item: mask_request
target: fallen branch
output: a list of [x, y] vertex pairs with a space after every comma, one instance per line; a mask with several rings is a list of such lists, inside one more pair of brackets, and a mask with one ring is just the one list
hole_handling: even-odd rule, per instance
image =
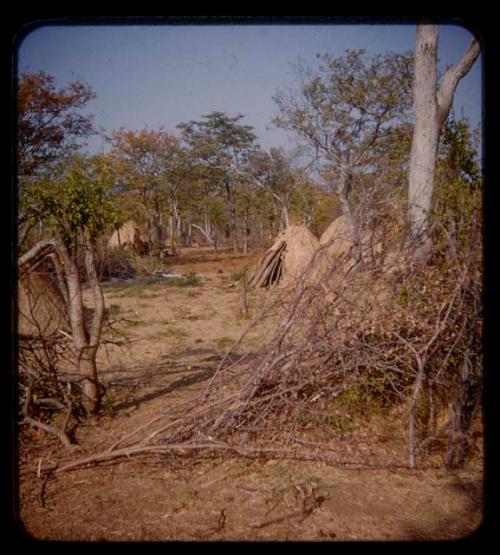
[[56, 436], [61, 442], [65, 448], [70, 448], [72, 444], [69, 438], [66, 433], [54, 427], [34, 419], [29, 416], [25, 416], [21, 422], [21, 424], [26, 424], [31, 426], [42, 430], [48, 433]]

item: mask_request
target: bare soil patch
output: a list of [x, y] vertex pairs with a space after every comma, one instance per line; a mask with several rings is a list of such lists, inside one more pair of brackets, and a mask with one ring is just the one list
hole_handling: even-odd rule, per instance
[[[288, 460], [277, 457], [236, 458], [212, 452], [116, 461], [62, 473], [44, 483], [35, 476], [38, 461], [68, 459], [105, 449], [169, 407], [202, 391], [228, 346], [237, 339], [249, 323], [240, 316], [237, 275], [257, 262], [262, 252], [246, 256], [220, 253], [216, 260], [212, 252], [194, 248], [165, 266], [184, 275], [195, 274], [199, 279], [186, 286], [174, 285], [166, 279], [107, 283], [105, 287], [106, 305], [117, 320], [116, 329], [130, 338], [129, 348], [108, 345], [99, 355], [101, 376], [106, 389], [103, 414], [79, 426], [76, 436], [77, 443], [68, 453], [53, 439], [37, 431], [29, 431], [32, 443], [20, 442], [19, 517], [26, 532], [37, 539], [85, 541], [248, 540], [310, 540], [319, 541], [456, 539], [469, 535], [480, 526], [482, 515], [482, 442], [462, 471], [449, 472], [439, 465], [439, 453], [427, 458], [420, 469], [410, 471], [403, 465], [379, 465], [367, 457], [365, 463], [351, 466], [310, 460]], [[237, 348], [244, 352], [258, 349], [270, 330], [267, 323], [254, 329]], [[250, 317], [255, 316], [269, 294], [264, 291], [249, 291]], [[386, 432], [376, 437], [377, 449], [400, 449], [401, 441]]]

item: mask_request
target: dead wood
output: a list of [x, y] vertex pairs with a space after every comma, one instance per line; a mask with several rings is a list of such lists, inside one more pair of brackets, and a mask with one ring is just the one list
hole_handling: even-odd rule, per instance
[[[228, 350], [205, 389], [196, 397], [160, 415], [140, 429], [117, 441], [105, 452], [57, 465], [57, 472], [118, 458], [152, 454], [195, 453], [205, 449], [220, 450], [240, 456], [274, 454], [335, 460], [338, 464], [361, 465], [374, 454], [369, 448], [337, 450], [345, 423], [365, 422], [365, 414], [374, 402], [403, 407], [406, 423], [400, 418], [402, 436], [407, 436], [407, 452], [395, 453], [391, 463], [401, 465], [401, 455], [414, 467], [421, 452], [415, 447], [424, 440], [427, 427], [417, 419], [417, 406], [428, 398], [421, 394], [430, 383], [446, 398], [462, 399], [460, 392], [474, 380], [476, 392], [480, 381], [479, 351], [481, 327], [480, 265], [474, 251], [444, 262], [437, 267], [412, 267], [403, 249], [398, 252], [383, 249], [367, 259], [357, 256], [349, 249], [337, 255], [326, 267], [322, 265], [321, 251], [328, 248], [328, 243], [319, 247], [294, 287], [281, 290], [274, 303], [264, 308], [245, 331], [262, 324], [262, 318], [273, 318], [274, 329], [260, 352], [235, 359], [229, 356], [238, 343]], [[462, 380], [449, 363], [467, 351], [467, 380]], [[273, 258], [284, 246], [278, 244], [276, 250], [266, 256], [267, 265], [258, 278], [271, 271]], [[387, 455], [381, 452], [381, 459], [370, 458], [372, 465], [389, 465]], [[393, 235], [383, 243], [393, 250], [399, 239]], [[461, 425], [465, 435], [471, 419]], [[310, 429], [314, 429], [315, 437], [308, 436]]]

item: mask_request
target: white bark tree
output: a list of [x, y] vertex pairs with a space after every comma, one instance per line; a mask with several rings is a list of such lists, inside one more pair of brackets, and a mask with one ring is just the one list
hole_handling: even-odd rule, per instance
[[429, 215], [432, 205], [434, 178], [439, 140], [442, 127], [449, 114], [456, 88], [459, 82], [469, 71], [480, 54], [480, 46], [476, 38], [472, 40], [461, 60], [445, 72], [438, 90], [437, 77], [437, 55], [439, 32], [438, 25], [418, 24], [416, 34], [416, 44], [414, 54], [413, 100], [414, 126], [409, 168], [408, 213], [409, 221], [409, 240], [415, 248], [416, 260], [423, 262], [427, 261], [432, 248], [432, 242], [429, 230]]

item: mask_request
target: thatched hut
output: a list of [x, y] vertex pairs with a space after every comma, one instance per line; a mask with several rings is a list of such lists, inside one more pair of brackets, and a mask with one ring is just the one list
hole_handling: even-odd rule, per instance
[[[331, 262], [348, 257], [350, 249], [353, 247], [353, 243], [350, 231], [345, 216], [339, 216], [329, 225], [320, 238], [319, 242], [325, 257]], [[361, 235], [359, 247], [360, 251], [364, 258], [370, 260], [375, 256], [379, 256], [382, 251], [382, 244], [380, 239], [373, 230], [365, 230]]]
[[317, 237], [302, 223], [290, 226], [279, 234], [274, 243], [260, 262], [250, 281], [250, 285], [254, 287], [268, 287], [274, 285], [281, 287], [287, 287], [299, 278], [310, 263], [319, 245]]
[[332, 259], [338, 257], [345, 256], [353, 245], [346, 218], [344, 216], [340, 216], [334, 220], [322, 234], [319, 240], [320, 247], [324, 247], [323, 250], [327, 257]]
[[47, 337], [55, 333], [60, 329], [69, 330], [69, 322], [66, 305], [63, 297], [53, 278], [48, 273], [32, 272], [21, 277], [18, 283], [18, 330], [19, 336], [30, 337]]

